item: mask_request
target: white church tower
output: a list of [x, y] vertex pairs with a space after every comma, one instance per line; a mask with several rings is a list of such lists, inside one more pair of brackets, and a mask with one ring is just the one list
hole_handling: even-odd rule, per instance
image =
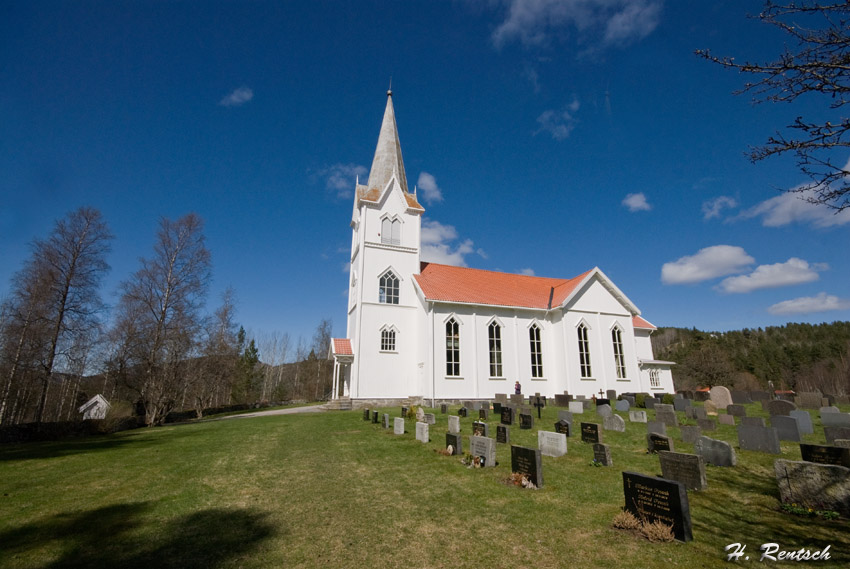
[[[357, 184], [351, 221], [352, 235], [347, 332], [353, 361], [340, 372], [344, 393], [355, 399], [388, 398], [403, 398], [408, 396], [416, 378], [407, 376], [416, 368], [408, 361], [418, 350], [417, 313], [418, 303], [412, 277], [420, 271], [420, 233], [423, 208], [408, 188], [392, 100], [392, 92], [388, 91], [387, 103], [367, 185]], [[364, 362], [379, 364], [367, 366], [368, 382], [358, 382]], [[381, 362], [371, 362], [378, 357]]]

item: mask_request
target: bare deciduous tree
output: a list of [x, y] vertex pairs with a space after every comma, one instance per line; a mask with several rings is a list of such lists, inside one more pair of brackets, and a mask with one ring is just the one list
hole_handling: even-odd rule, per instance
[[[803, 95], [813, 93], [826, 96], [825, 103], [835, 114], [850, 101], [850, 1], [823, 3], [810, 0], [801, 2], [776, 3], [768, 0], [758, 19], [781, 30], [798, 44], [794, 51], [787, 49], [774, 61], [763, 63], [737, 63], [732, 57], [716, 57], [708, 50], [697, 50], [697, 54], [709, 60], [753, 77], [737, 94], [752, 93], [757, 102], [791, 102]], [[750, 149], [749, 158], [755, 162], [773, 156], [794, 154], [798, 167], [811, 181], [794, 190], [809, 202], [823, 205], [841, 211], [850, 207], [850, 170], [848, 166], [846, 149], [850, 146], [850, 116], [835, 116], [831, 120], [813, 121], [798, 117], [788, 128], [790, 134], [776, 133], [763, 145]]]

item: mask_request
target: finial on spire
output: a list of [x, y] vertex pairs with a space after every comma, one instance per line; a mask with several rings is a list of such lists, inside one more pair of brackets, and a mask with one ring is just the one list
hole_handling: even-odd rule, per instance
[[389, 81], [389, 86], [388, 88], [387, 95], [391, 97], [392, 95], [392, 76], [391, 74]]

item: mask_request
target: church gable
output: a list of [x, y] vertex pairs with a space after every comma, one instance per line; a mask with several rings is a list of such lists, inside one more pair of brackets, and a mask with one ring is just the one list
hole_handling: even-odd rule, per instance
[[627, 315], [638, 314], [640, 310], [597, 268], [588, 273], [584, 281], [572, 291], [563, 304], [565, 311], [596, 312]]

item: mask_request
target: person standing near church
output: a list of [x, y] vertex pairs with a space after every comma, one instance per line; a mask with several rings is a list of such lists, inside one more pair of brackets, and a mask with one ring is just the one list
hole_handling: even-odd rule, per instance
[[520, 382], [516, 380], [514, 388], [515, 390], [515, 394], [522, 394]]

